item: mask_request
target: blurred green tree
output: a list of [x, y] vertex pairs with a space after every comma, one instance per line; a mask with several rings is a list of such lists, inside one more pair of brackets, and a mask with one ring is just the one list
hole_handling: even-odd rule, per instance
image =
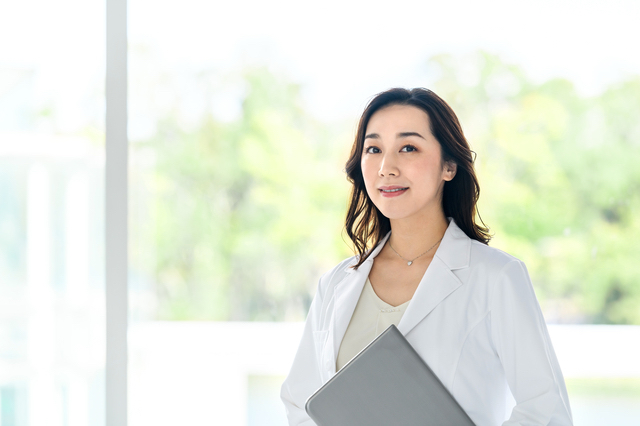
[[[143, 233], [155, 249], [154, 257], [141, 269], [152, 278], [158, 295], [157, 319], [224, 320], [303, 320], [320, 275], [350, 253], [341, 232], [349, 188], [342, 170], [349, 150], [354, 123], [333, 126], [315, 121], [305, 110], [301, 100], [300, 87], [263, 68], [253, 68], [241, 75], [246, 87], [240, 117], [228, 123], [207, 115], [195, 129], [185, 131], [173, 113], [167, 116], [152, 139], [136, 144], [136, 149], [151, 149], [155, 158], [153, 178], [146, 185], [154, 206]], [[496, 236], [491, 244], [525, 260], [548, 321], [640, 324], [640, 222], [633, 216], [640, 211], [640, 111], [640, 76], [610, 87], [598, 96], [582, 97], [570, 81], [557, 79], [536, 84], [519, 68], [494, 55], [480, 52], [467, 56], [438, 55], [429, 60], [425, 71], [432, 89], [453, 106], [477, 155], [477, 165], [481, 185], [480, 212]]]
[[137, 144], [137, 149], [152, 149], [156, 159], [154, 178], [150, 190], [154, 195], [154, 220], [148, 221], [147, 237], [157, 252], [149, 267], [158, 291], [158, 318], [173, 320], [268, 320], [299, 319], [304, 317], [319, 276], [348, 253], [341, 239], [341, 224], [348, 187], [339, 165], [332, 164], [339, 146], [326, 143], [328, 131], [310, 117], [300, 105], [300, 88], [262, 68], [246, 70], [243, 78], [247, 88], [240, 117], [230, 122], [220, 122], [208, 115], [194, 131], [184, 131], [172, 115], [162, 122], [156, 135], [150, 140]]
[[628, 323], [640, 324], [640, 226], [633, 214], [640, 212], [640, 173], [636, 163], [640, 157], [640, 77], [635, 77], [608, 88], [599, 96], [581, 97], [570, 81], [555, 79], [537, 84], [528, 79], [520, 68], [507, 64], [495, 55], [479, 52], [465, 57], [437, 56], [430, 59], [427, 65], [429, 72], [438, 76], [433, 89], [450, 103], [459, 116], [472, 146], [478, 153], [477, 163], [483, 194], [480, 199], [481, 214], [496, 234], [492, 244], [523, 259], [529, 267], [533, 282], [548, 320], [563, 322]]

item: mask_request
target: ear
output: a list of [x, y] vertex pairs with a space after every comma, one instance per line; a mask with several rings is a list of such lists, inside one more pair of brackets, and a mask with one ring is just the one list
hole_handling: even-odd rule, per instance
[[443, 170], [443, 179], [446, 181], [450, 181], [455, 177], [457, 170], [457, 165], [456, 163], [452, 161], [447, 161], [449, 162], [445, 162]]

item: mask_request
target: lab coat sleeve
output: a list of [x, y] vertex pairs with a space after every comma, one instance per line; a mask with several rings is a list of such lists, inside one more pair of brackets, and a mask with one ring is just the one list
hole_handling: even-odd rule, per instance
[[563, 426], [572, 425], [572, 417], [564, 380], [548, 332], [547, 328], [525, 265], [518, 260], [512, 260], [502, 270], [495, 281], [491, 296], [491, 326], [492, 338], [504, 369], [508, 384], [516, 402], [510, 417], [502, 426], [529, 426], [538, 425]]
[[319, 371], [319, 362], [317, 358], [314, 340], [318, 334], [318, 326], [320, 314], [322, 307], [322, 298], [319, 285], [318, 290], [311, 304], [305, 325], [302, 337], [290, 371], [281, 388], [281, 398], [285, 406], [288, 421], [290, 426], [316, 426], [305, 411], [305, 405], [307, 398], [320, 388], [322, 383]]

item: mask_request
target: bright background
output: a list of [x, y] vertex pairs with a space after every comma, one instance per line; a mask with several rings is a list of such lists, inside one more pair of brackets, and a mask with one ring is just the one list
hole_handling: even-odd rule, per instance
[[[290, 1], [217, 3], [189, 0], [178, 2], [129, 0], [130, 274], [129, 420], [132, 425], [173, 424], [190, 412], [189, 424], [260, 425], [285, 424], [278, 389], [295, 350], [303, 321], [320, 275], [350, 253], [341, 229], [349, 187], [342, 172], [359, 115], [371, 96], [393, 86], [432, 88], [453, 106], [478, 157], [482, 217], [496, 235], [491, 244], [521, 258], [527, 264], [567, 380], [576, 424], [640, 425], [640, 337], [640, 244], [640, 167], [640, 55], [634, 54], [639, 34], [640, 3], [633, 1], [594, 2], [378, 2], [334, 1], [312, 4]], [[0, 4], [0, 425], [104, 425], [104, 4], [96, 1], [26, 1]]]

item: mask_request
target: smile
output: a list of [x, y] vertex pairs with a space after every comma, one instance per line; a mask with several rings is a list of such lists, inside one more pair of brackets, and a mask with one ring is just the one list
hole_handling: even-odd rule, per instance
[[398, 197], [404, 194], [404, 193], [410, 188], [406, 187], [404, 188], [380, 189], [380, 193], [382, 197], [389, 198], [394, 197]]

